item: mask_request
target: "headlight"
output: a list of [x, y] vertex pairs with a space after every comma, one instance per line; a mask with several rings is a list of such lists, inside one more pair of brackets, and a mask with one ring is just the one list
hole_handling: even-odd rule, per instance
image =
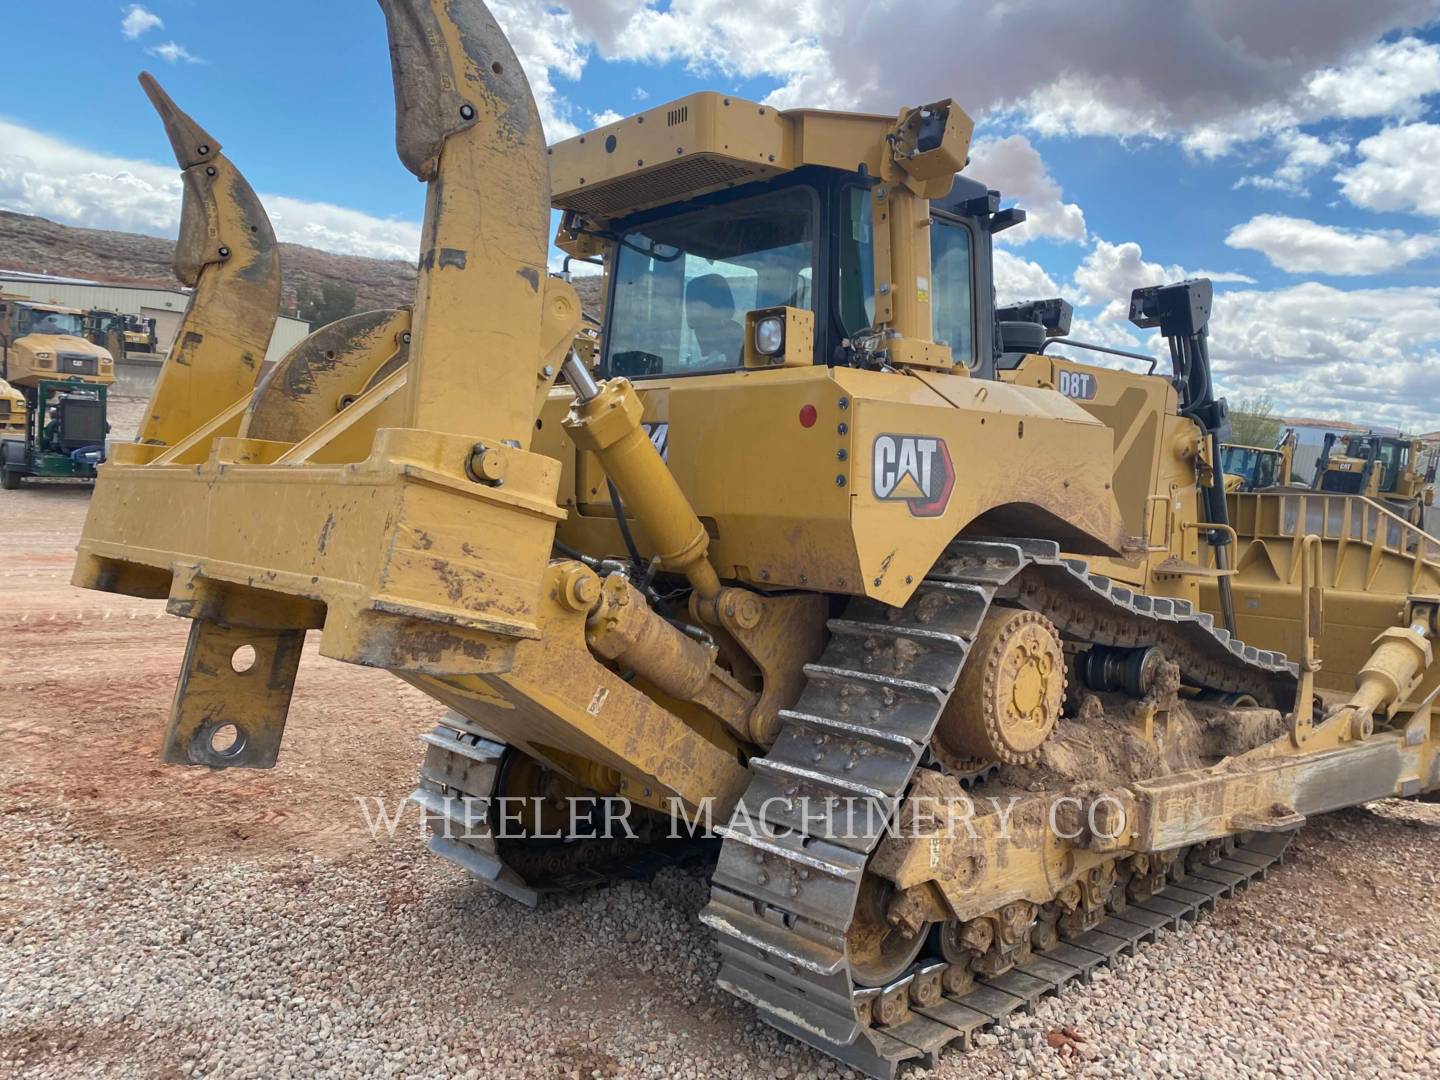
[[48, 352], [37, 352], [34, 357], [38, 360], [48, 360], [52, 359], [52, 354]]
[[760, 355], [774, 356], [780, 353], [784, 346], [784, 320], [778, 316], [769, 316], [758, 321], [755, 326], [755, 348]]

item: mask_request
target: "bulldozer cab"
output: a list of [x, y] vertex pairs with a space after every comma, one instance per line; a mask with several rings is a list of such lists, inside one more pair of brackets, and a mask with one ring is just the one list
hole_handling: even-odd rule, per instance
[[[813, 328], [805, 342], [785, 341], [786, 363], [857, 364], [857, 342], [876, 321], [875, 224], [870, 187], [863, 176], [810, 166], [778, 178], [633, 215], [614, 222], [606, 325], [599, 360], [600, 375], [641, 379], [734, 371], [759, 364], [776, 346], [747, 340], [747, 322], [753, 338], [758, 313], [787, 308], [810, 312]], [[928, 288], [934, 343], [948, 348], [953, 366], [990, 370], [989, 195], [977, 182], [958, 177], [949, 194], [931, 204], [931, 283]], [[982, 201], [980, 215], [969, 203]]]
[[[1227, 478], [1227, 490], [1258, 490], [1274, 486], [1282, 481], [1280, 474], [1282, 459], [1280, 451], [1227, 443], [1222, 449], [1222, 468]], [[1238, 482], [1232, 489], [1230, 484], [1231, 478]]]
[[98, 309], [93, 309], [85, 315], [85, 335], [88, 340], [107, 349], [114, 356], [123, 356], [127, 347], [126, 317], [120, 313]]
[[1273, 449], [1229, 443], [1222, 445], [1222, 469], [1224, 473], [1227, 492], [1262, 490], [1291, 484], [1294, 450], [1299, 438], [1293, 428], [1286, 428]]
[[[996, 209], [982, 184], [956, 177], [969, 139], [969, 118], [947, 101], [903, 112], [899, 118], [802, 110], [784, 112], [717, 94], [695, 94], [552, 147], [553, 203], [564, 215], [555, 243], [573, 257], [606, 255], [610, 275], [599, 373], [640, 379], [814, 364], [861, 366], [873, 357], [947, 372], [989, 362], [988, 236]], [[914, 228], [933, 217], [933, 229], [916, 238]], [[808, 313], [786, 323], [783, 311]]]

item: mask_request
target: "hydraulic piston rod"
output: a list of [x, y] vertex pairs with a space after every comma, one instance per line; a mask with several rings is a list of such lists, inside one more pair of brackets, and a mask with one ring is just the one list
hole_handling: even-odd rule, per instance
[[576, 400], [564, 425], [580, 449], [594, 452], [651, 541], [664, 569], [684, 575], [702, 600], [712, 600], [720, 593], [720, 579], [707, 557], [710, 538], [682, 490], [640, 423], [644, 406], [628, 379], [617, 377], [599, 385], [572, 350], [563, 370], [576, 393]]

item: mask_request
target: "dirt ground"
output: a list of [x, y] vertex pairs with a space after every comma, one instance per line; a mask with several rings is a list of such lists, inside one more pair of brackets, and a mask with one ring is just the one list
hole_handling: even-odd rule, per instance
[[[160, 605], [70, 588], [71, 554], [89, 501], [86, 488], [46, 485], [0, 494], [0, 1076], [179, 1075], [835, 1076], [831, 1063], [757, 1025], [751, 1010], [712, 988], [715, 965], [696, 915], [706, 896], [703, 872], [669, 871], [653, 885], [626, 885], [526, 911], [425, 854], [413, 815], [392, 837], [372, 838], [356, 800], [380, 795], [393, 804], [411, 789], [420, 755], [419, 737], [441, 714], [436, 703], [386, 674], [327, 661], [310, 644], [303, 659], [278, 769], [216, 772], [161, 766], [157, 754], [188, 627]], [[1289, 865], [1195, 929], [1167, 937], [1096, 985], [1063, 997], [970, 1056], [948, 1053], [933, 1075], [1440, 1075], [1440, 807], [1385, 803], [1330, 818], [1306, 830]], [[1082, 1035], [1081, 1053], [1052, 1049], [1036, 1026]]]

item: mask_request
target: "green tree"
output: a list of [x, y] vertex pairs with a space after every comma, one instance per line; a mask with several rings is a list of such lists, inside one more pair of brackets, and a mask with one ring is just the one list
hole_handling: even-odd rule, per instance
[[321, 282], [318, 292], [306, 282], [299, 283], [296, 290], [297, 312], [299, 318], [309, 323], [312, 331], [354, 313], [356, 305], [356, 289], [352, 286], [339, 281], [326, 280]]
[[1231, 433], [1230, 442], [1248, 446], [1273, 447], [1278, 439], [1283, 426], [1282, 420], [1272, 415], [1274, 402], [1267, 394], [1242, 399], [1230, 410]]

